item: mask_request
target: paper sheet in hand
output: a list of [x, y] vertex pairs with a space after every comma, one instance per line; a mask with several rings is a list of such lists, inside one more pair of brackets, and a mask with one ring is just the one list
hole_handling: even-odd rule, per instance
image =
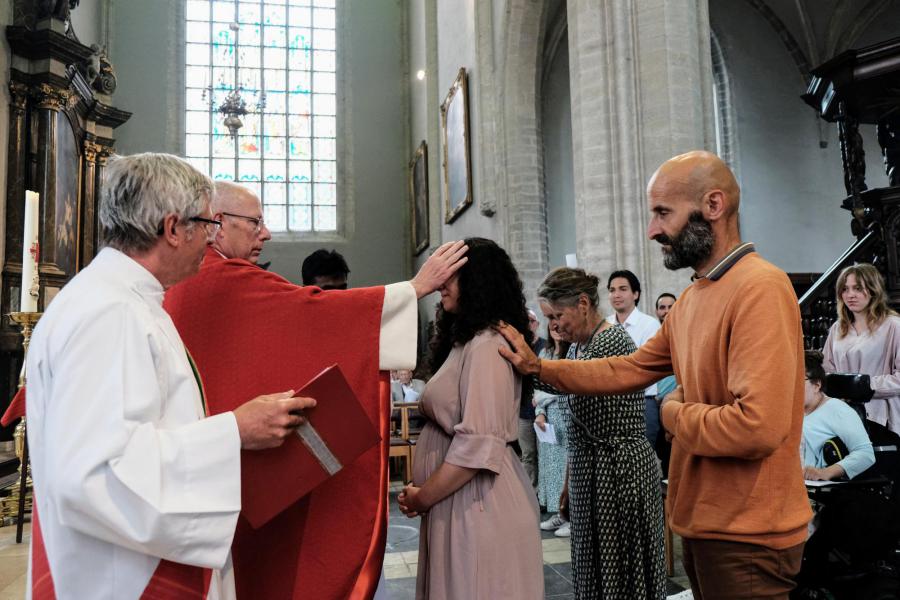
[[542, 442], [555, 445], [558, 443], [554, 426], [550, 423], [545, 423], [546, 430], [542, 430], [537, 424], [533, 425], [537, 435], [537, 439]]
[[300, 427], [297, 435], [289, 436], [280, 448], [257, 451], [242, 451], [242, 514], [254, 528], [259, 528], [281, 512], [299, 500], [343, 467], [348, 465], [380, 441], [380, 436], [336, 364], [323, 371], [300, 389], [294, 396], [313, 397], [318, 405], [304, 413], [309, 423]]
[[805, 480], [804, 483], [806, 487], [823, 487], [840, 485], [847, 482], [845, 481], [817, 480]]

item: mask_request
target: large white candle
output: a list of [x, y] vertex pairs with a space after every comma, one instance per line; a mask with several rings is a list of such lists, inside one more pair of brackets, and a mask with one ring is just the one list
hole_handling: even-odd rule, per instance
[[38, 227], [39, 223], [39, 193], [32, 191], [26, 191], [23, 236], [22, 269], [20, 312], [37, 312], [39, 289], [39, 273], [38, 269], [39, 253]]

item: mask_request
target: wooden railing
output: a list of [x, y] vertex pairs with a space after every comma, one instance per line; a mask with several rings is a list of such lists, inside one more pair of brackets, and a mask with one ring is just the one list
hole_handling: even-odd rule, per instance
[[840, 272], [847, 266], [857, 262], [871, 262], [873, 257], [873, 249], [879, 238], [876, 229], [872, 228], [847, 249], [806, 291], [799, 300], [803, 327], [805, 348], [819, 350], [823, 349], [829, 328], [836, 319], [836, 301], [834, 287]]

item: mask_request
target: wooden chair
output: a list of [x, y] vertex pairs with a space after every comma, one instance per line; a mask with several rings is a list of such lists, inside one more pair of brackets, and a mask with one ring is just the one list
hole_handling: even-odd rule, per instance
[[412, 477], [412, 462], [414, 458], [415, 446], [415, 435], [411, 440], [409, 422], [409, 411], [419, 407], [417, 402], [410, 403], [397, 403], [393, 405], [393, 409], [398, 409], [400, 413], [400, 424], [399, 435], [395, 433], [394, 424], [392, 421], [392, 430], [390, 442], [389, 458], [399, 458], [404, 460], [404, 483], [411, 481]]

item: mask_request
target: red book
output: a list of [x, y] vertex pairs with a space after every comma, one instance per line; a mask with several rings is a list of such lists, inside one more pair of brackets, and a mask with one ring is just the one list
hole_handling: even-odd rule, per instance
[[336, 364], [324, 369], [294, 395], [314, 398], [318, 405], [304, 412], [308, 421], [280, 447], [268, 450], [242, 451], [241, 477], [242, 481], [242, 514], [256, 530], [290, 506], [380, 442], [380, 436], [339, 368]]

